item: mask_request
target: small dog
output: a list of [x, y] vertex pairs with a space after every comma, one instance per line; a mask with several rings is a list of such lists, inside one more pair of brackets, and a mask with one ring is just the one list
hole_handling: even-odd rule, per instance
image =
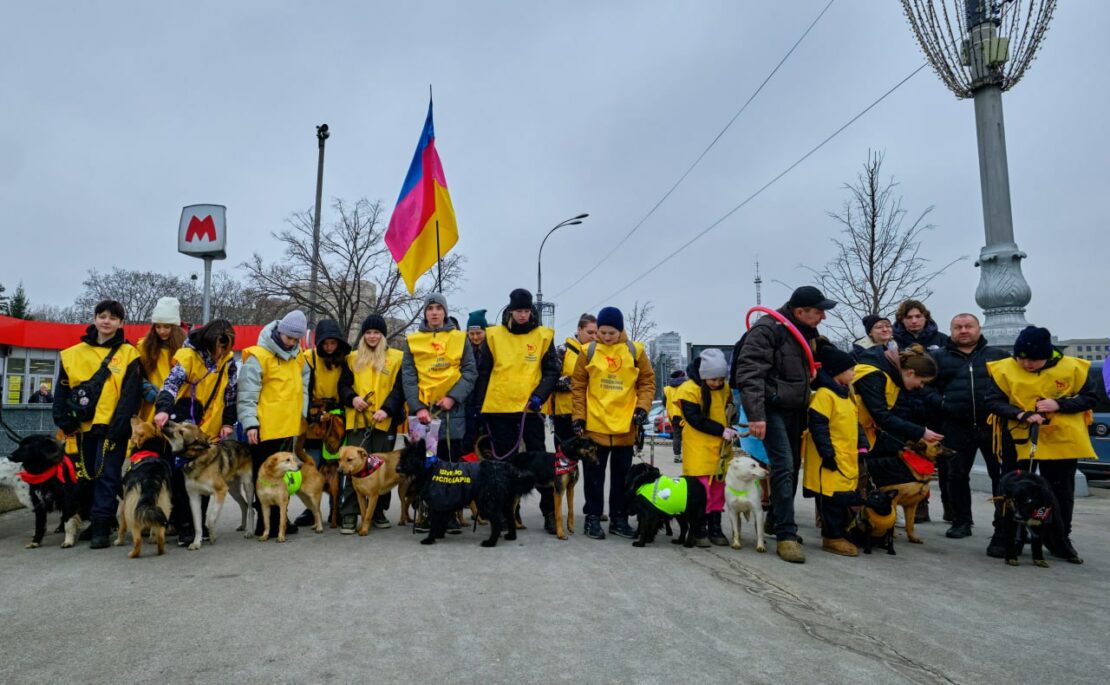
[[629, 512], [635, 515], [638, 523], [636, 537], [633, 546], [642, 547], [653, 542], [658, 531], [673, 518], [678, 521], [680, 528], [679, 536], [671, 542], [691, 549], [694, 545], [694, 534], [704, 523], [706, 514], [707, 494], [700, 481], [694, 477], [671, 478], [662, 476], [659, 469], [646, 463], [640, 462], [632, 466], [626, 478], [626, 492], [625, 501]]
[[895, 501], [898, 493], [892, 490], [881, 490], [872, 488], [865, 498], [858, 514], [848, 526], [847, 538], [858, 547], [862, 547], [865, 554], [870, 554], [877, 540], [880, 548], [886, 549], [888, 555], [895, 555], [894, 544], [894, 529], [896, 517]]
[[[404, 449], [372, 455], [362, 448], [355, 446], [344, 446], [339, 451], [339, 470], [350, 477], [356, 494], [360, 513], [359, 536], [366, 536], [369, 532], [375, 508], [380, 497], [388, 493], [403, 480], [403, 476], [396, 471]], [[402, 503], [402, 509], [407, 508]]]
[[250, 504], [254, 497], [251, 456], [247, 446], [234, 440], [226, 440], [215, 444], [196, 424], [167, 422], [162, 430], [170, 445], [171, 452], [183, 462], [182, 468], [195, 534], [193, 542], [188, 546], [189, 551], [200, 549], [202, 542], [202, 496], [213, 496], [214, 500], [209, 508], [206, 525], [211, 543], [216, 541], [216, 525], [228, 493], [239, 504], [241, 511], [241, 522], [237, 530], [244, 531], [244, 537], [253, 537], [254, 523], [254, 511]]
[[1065, 559], [1070, 563], [1079, 564], [1084, 563], [1067, 539], [1063, 522], [1058, 513], [1059, 507], [1058, 501], [1043, 477], [1028, 471], [1013, 471], [1002, 476], [999, 486], [1001, 494], [995, 499], [1002, 502], [1002, 532], [1006, 541], [1005, 562], [1011, 566], [1018, 566], [1027, 533], [1035, 566], [1049, 568], [1048, 562], [1044, 559], [1043, 548], [1047, 547], [1054, 555]]
[[732, 460], [725, 474], [725, 512], [729, 514], [733, 530], [731, 547], [736, 550], [741, 549], [741, 514], [747, 519], [754, 522], [756, 533], [756, 551], [762, 553], [766, 551], [764, 536], [764, 512], [762, 506], [762, 492], [758, 483], [767, 477], [769, 472], [750, 456], [742, 455]]
[[128, 555], [132, 559], [140, 557], [143, 536], [148, 530], [156, 543], [158, 556], [165, 553], [165, 535], [171, 508], [171, 486], [172, 470], [169, 463], [169, 443], [156, 426], [133, 416], [131, 420], [132, 434], [130, 444], [134, 449], [130, 458], [130, 466], [122, 481], [123, 496], [117, 511], [119, 530], [114, 546], [124, 545], [126, 531], [131, 530], [133, 546]]
[[[297, 439], [294, 451], [299, 457], [303, 452], [303, 447], [306, 439], [320, 440], [324, 449], [330, 454], [338, 454], [343, 444], [346, 429], [344, 416], [324, 411], [315, 404], [310, 408], [305, 430]], [[325, 490], [330, 497], [329, 528], [338, 528], [338, 515], [340, 494], [339, 471], [339, 461], [335, 459], [323, 459], [318, 469], [325, 482]]]
[[[555, 478], [553, 482], [554, 498], [554, 510], [557, 539], [566, 540], [568, 532], [573, 533], [574, 527], [574, 490], [579, 478], [578, 462], [584, 459], [593, 463], [597, 463], [597, 445], [590, 439], [580, 436], [575, 436], [563, 443], [555, 461]], [[566, 517], [564, 526], [563, 511], [564, 499], [566, 504]]]
[[[269, 539], [271, 530], [270, 509], [276, 506], [279, 510], [277, 542], [285, 542], [289, 499], [295, 493], [313, 513], [315, 518], [315, 533], [323, 533], [322, 515], [320, 510], [324, 481], [310, 457], [304, 462], [291, 452], [278, 452], [271, 456], [260, 466], [255, 490], [262, 511], [263, 531], [258, 540], [264, 542]], [[299, 474], [299, 478], [291, 474]]]
[[906, 523], [906, 537], [910, 543], [920, 544], [924, 541], [914, 534], [914, 519], [918, 505], [927, 499], [930, 493], [929, 482], [933, 472], [933, 465], [937, 458], [955, 456], [955, 451], [938, 443], [927, 443], [921, 440], [906, 443], [903, 450], [897, 456], [881, 457], [867, 457], [866, 464], [868, 474], [874, 484], [881, 490], [896, 492], [894, 506], [902, 508]]
[[49, 436], [33, 435], [24, 438], [10, 457], [11, 462], [22, 465], [23, 470], [18, 473], [19, 478], [28, 486], [30, 504], [35, 516], [35, 526], [32, 540], [25, 547], [29, 549], [40, 547], [46, 531], [47, 515], [53, 511], [61, 511], [61, 528], [65, 531], [61, 548], [73, 548], [80, 523], [78, 512], [80, 507], [76, 468], [69, 456], [64, 453], [63, 445]]

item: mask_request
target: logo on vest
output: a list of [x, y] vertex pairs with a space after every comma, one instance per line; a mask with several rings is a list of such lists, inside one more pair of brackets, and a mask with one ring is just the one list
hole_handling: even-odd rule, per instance
[[1067, 382], [1063, 380], [1056, 380], [1055, 383], [1056, 389], [1060, 391], [1065, 391], [1067, 388]]
[[434, 351], [438, 354], [442, 354], [446, 347], [441, 343], [435, 341], [431, 341], [430, 345]]
[[530, 343], [526, 343], [525, 348], [525, 353], [524, 360], [528, 362], [535, 362], [538, 358], [536, 354], [537, 349], [536, 345]]
[[612, 372], [617, 371], [622, 367], [622, 361], [619, 357], [615, 357], [605, 356], [605, 360], [607, 364], [608, 370]]

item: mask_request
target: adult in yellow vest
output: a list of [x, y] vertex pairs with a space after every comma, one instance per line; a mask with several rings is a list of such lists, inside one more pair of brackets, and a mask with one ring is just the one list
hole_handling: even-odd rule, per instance
[[[1016, 461], [1019, 469], [1032, 469], [1031, 459], [1035, 459], [1036, 467], [1048, 483], [1059, 503], [1071, 558], [1079, 559], [1070, 540], [1074, 498], [1074, 485], [1078, 459], [1092, 459], [1095, 455], [1088, 430], [1092, 411], [1098, 400], [1095, 380], [1091, 375], [1088, 361], [1064, 355], [1053, 346], [1048, 329], [1029, 326], [1021, 331], [1015, 342], [1012, 358], [989, 362], [987, 366], [992, 385], [988, 386], [986, 405], [992, 415], [1003, 468]], [[988, 555], [1001, 558], [1004, 554], [1004, 544], [992, 540]], [[1039, 426], [1035, 452], [1030, 428], [1035, 425]]]
[[[395, 449], [397, 429], [404, 421], [404, 397], [401, 381], [402, 351], [389, 347], [387, 322], [380, 314], [369, 314], [360, 326], [356, 349], [348, 355], [339, 383], [340, 402], [346, 407], [347, 444], [362, 446], [371, 453], [379, 453]], [[343, 493], [340, 502], [341, 534], [353, 534], [357, 528], [359, 510], [351, 479], [344, 476]], [[372, 524], [377, 528], [389, 528], [391, 524], [385, 514], [391, 502], [391, 492], [379, 498], [372, 516]]]
[[[300, 341], [307, 334], [307, 318], [300, 310], [295, 310], [263, 327], [256, 345], [243, 350], [238, 383], [237, 409], [239, 420], [246, 434], [252, 457], [254, 479], [260, 466], [268, 457], [280, 451], [292, 449], [295, 439], [299, 434], [308, 409], [308, 389], [302, 379], [303, 358], [300, 354]], [[256, 535], [261, 535], [262, 519], [261, 515], [256, 517]], [[297, 527], [289, 522], [286, 533], [296, 533]], [[277, 507], [272, 507], [271, 517], [276, 516]], [[254, 505], [257, 511], [259, 506], [256, 498]]]
[[[485, 338], [490, 352], [478, 367], [480, 386], [485, 388], [481, 421], [490, 433], [490, 447], [495, 457], [502, 458], [517, 451], [547, 451], [543, 417], [539, 412], [553, 391], [561, 369], [554, 345], [554, 331], [540, 324], [531, 293], [519, 287], [510, 293], [505, 324], [487, 329]], [[549, 486], [538, 486], [545, 529], [550, 534], [555, 534], [553, 489]]]
[[677, 395], [677, 389], [688, 379], [685, 371], [679, 369], [672, 372], [669, 379], [663, 389], [664, 403], [664, 410], [671, 424], [672, 449], [674, 457], [674, 463], [681, 463], [683, 424], [680, 407], [675, 400]]
[[631, 464], [638, 427], [645, 421], [655, 394], [654, 372], [641, 343], [629, 341], [624, 331], [623, 313], [615, 307], [605, 307], [597, 314], [598, 340], [586, 346], [585, 353], [578, 356], [572, 378], [572, 426], [576, 434], [585, 434], [598, 445], [598, 462], [584, 464], [586, 535], [594, 539], [605, 539], [599, 520], [603, 512], [606, 464], [610, 464], [609, 510], [611, 534], [631, 538], [635, 534], [628, 524], [624, 498], [625, 480]]
[[[92, 549], [108, 548], [111, 524], [115, 520], [123, 461], [131, 431], [130, 420], [139, 410], [142, 399], [142, 370], [137, 350], [124, 339], [123, 326], [126, 311], [118, 301], [104, 299], [94, 307], [94, 320], [79, 343], [62, 351], [59, 375], [55, 387], [53, 418], [56, 426], [67, 436], [66, 452], [77, 455], [82, 477], [79, 483], [82, 501], [91, 501], [91, 509], [79, 513], [93, 524], [79, 539], [89, 539]], [[104, 379], [97, 392], [95, 378]]]
[[[485, 389], [480, 378], [474, 389], [467, 398], [466, 428], [463, 445], [461, 449], [463, 454], [473, 453], [479, 435], [484, 432], [480, 420]], [[486, 316], [487, 310], [481, 309], [469, 312], [466, 332], [469, 345], [477, 368], [481, 368], [486, 358], [490, 354], [488, 345], [486, 341], [486, 330], [489, 326]]]
[[572, 375], [578, 359], [588, 345], [596, 340], [597, 332], [597, 318], [593, 314], [583, 313], [579, 319], [574, 336], [566, 339], [564, 344], [557, 349], [556, 353], [562, 364], [560, 377], [556, 383], [553, 395], [553, 432], [558, 445], [575, 436], [572, 426], [573, 399], [572, 394]]
[[705, 350], [690, 365], [686, 374], [687, 380], [673, 391], [679, 417], [686, 425], [686, 451], [682, 469], [683, 476], [698, 478], [706, 492], [707, 500], [705, 522], [693, 531], [696, 547], [707, 547], [711, 544], [722, 546], [730, 544], [721, 529], [721, 521], [725, 500], [720, 458], [723, 444], [732, 443], [737, 437], [736, 431], [729, 427], [728, 415], [733, 395], [726, 381], [729, 365], [720, 349], [710, 348]]
[[853, 382], [860, 422], [871, 446], [868, 458], [884, 458], [900, 454], [906, 442], [920, 440], [930, 443], [936, 443], [943, 439], [942, 435], [919, 423], [915, 403], [903, 397], [903, 393], [919, 390], [937, 377], [938, 369], [935, 360], [917, 343], [900, 352], [893, 346], [880, 355], [867, 355], [868, 363], [858, 364]]
[[431, 423], [433, 411], [441, 423], [437, 455], [441, 460], [456, 461], [461, 458], [466, 426], [466, 402], [477, 380], [477, 371], [471, 349], [464, 332], [460, 331], [448, 317], [447, 300], [441, 293], [431, 293], [426, 298], [423, 307], [423, 317], [417, 332], [408, 334], [403, 350], [402, 371], [402, 385], [409, 410], [421, 424]]
[[[156, 412], [153, 422], [161, 428], [172, 418], [176, 421], [197, 424], [212, 440], [222, 440], [232, 435], [237, 418], [237, 365], [233, 358], [235, 332], [231, 322], [218, 319], [190, 332], [181, 348], [174, 355], [173, 366], [163, 384], [155, 402]], [[171, 518], [178, 533], [178, 546], [188, 546], [195, 540], [193, 521], [183, 475], [180, 470], [174, 470], [172, 484], [173, 496]], [[202, 521], [206, 521], [209, 496], [202, 498]], [[202, 531], [202, 535], [207, 537], [207, 531]]]
[[147, 334], [137, 342], [136, 347], [139, 353], [144, 376], [143, 389], [143, 402], [139, 415], [143, 421], [150, 421], [155, 413], [155, 401], [170, 371], [174, 355], [183, 345], [186, 335], [181, 326], [180, 303], [176, 298], [164, 297], [159, 299], [151, 315], [152, 325]]

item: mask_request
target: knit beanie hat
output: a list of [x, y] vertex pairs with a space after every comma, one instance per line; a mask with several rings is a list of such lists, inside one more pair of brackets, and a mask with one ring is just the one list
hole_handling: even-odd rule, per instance
[[821, 366], [829, 375], [834, 377], [847, 370], [854, 367], [856, 363], [854, 358], [849, 354], [843, 351], [831, 344], [825, 344], [818, 350], [817, 359]]
[[604, 326], [609, 326], [620, 331], [624, 331], [624, 321], [622, 312], [617, 307], [604, 307], [599, 312], [597, 316], [597, 323], [599, 327]]
[[873, 327], [880, 321], [886, 321], [890, 324], [890, 319], [875, 314], [871, 314], [862, 318], [862, 322], [865, 329], [865, 335], [869, 336]]
[[533, 305], [533, 296], [527, 289], [519, 288], [514, 290], [510, 293], [509, 300], [508, 311], [527, 309], [532, 309]]
[[379, 332], [384, 336], [388, 336], [388, 330], [387, 323], [384, 317], [379, 314], [373, 313], [365, 318], [360, 326], [359, 337], [363, 336], [368, 330], [375, 330]]
[[443, 307], [445, 313], [449, 311], [448, 309], [446, 297], [442, 293], [432, 292], [425, 298], [422, 310], [426, 310], [431, 304], [438, 304]]
[[161, 297], [155, 306], [151, 315], [151, 322], [155, 324], [166, 324], [181, 325], [180, 303], [177, 298], [169, 297]]
[[305, 314], [299, 310], [293, 310], [285, 315], [279, 322], [277, 326], [277, 332], [283, 334], [292, 338], [301, 339], [306, 335], [307, 329], [307, 319]]
[[467, 326], [467, 330], [476, 329], [484, 329], [488, 328], [488, 323], [486, 317], [487, 309], [481, 309], [470, 312], [468, 317]]
[[1050, 332], [1045, 328], [1029, 326], [1020, 332], [1014, 344], [1013, 356], [1019, 359], [1042, 360], [1051, 359], [1053, 352], [1053, 346]]
[[728, 375], [728, 364], [721, 350], [714, 348], [709, 348], [701, 352], [700, 357], [700, 366], [698, 372], [700, 376], [703, 380], [716, 379], [725, 379]]

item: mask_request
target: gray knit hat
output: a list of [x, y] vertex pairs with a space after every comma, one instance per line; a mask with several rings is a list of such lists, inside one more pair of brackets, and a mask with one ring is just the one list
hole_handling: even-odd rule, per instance
[[279, 322], [277, 328], [278, 333], [283, 334], [292, 338], [301, 339], [306, 335], [308, 326], [306, 315], [299, 310], [293, 310], [285, 315]]
[[432, 292], [425, 299], [423, 306], [423, 310], [425, 310], [433, 303], [438, 304], [443, 307], [446, 314], [449, 310], [448, 309], [446, 297], [442, 293]]
[[716, 379], [725, 379], [728, 375], [728, 364], [721, 350], [714, 348], [709, 348], [701, 352], [700, 357], [701, 362], [698, 371], [699, 375], [703, 380]]

